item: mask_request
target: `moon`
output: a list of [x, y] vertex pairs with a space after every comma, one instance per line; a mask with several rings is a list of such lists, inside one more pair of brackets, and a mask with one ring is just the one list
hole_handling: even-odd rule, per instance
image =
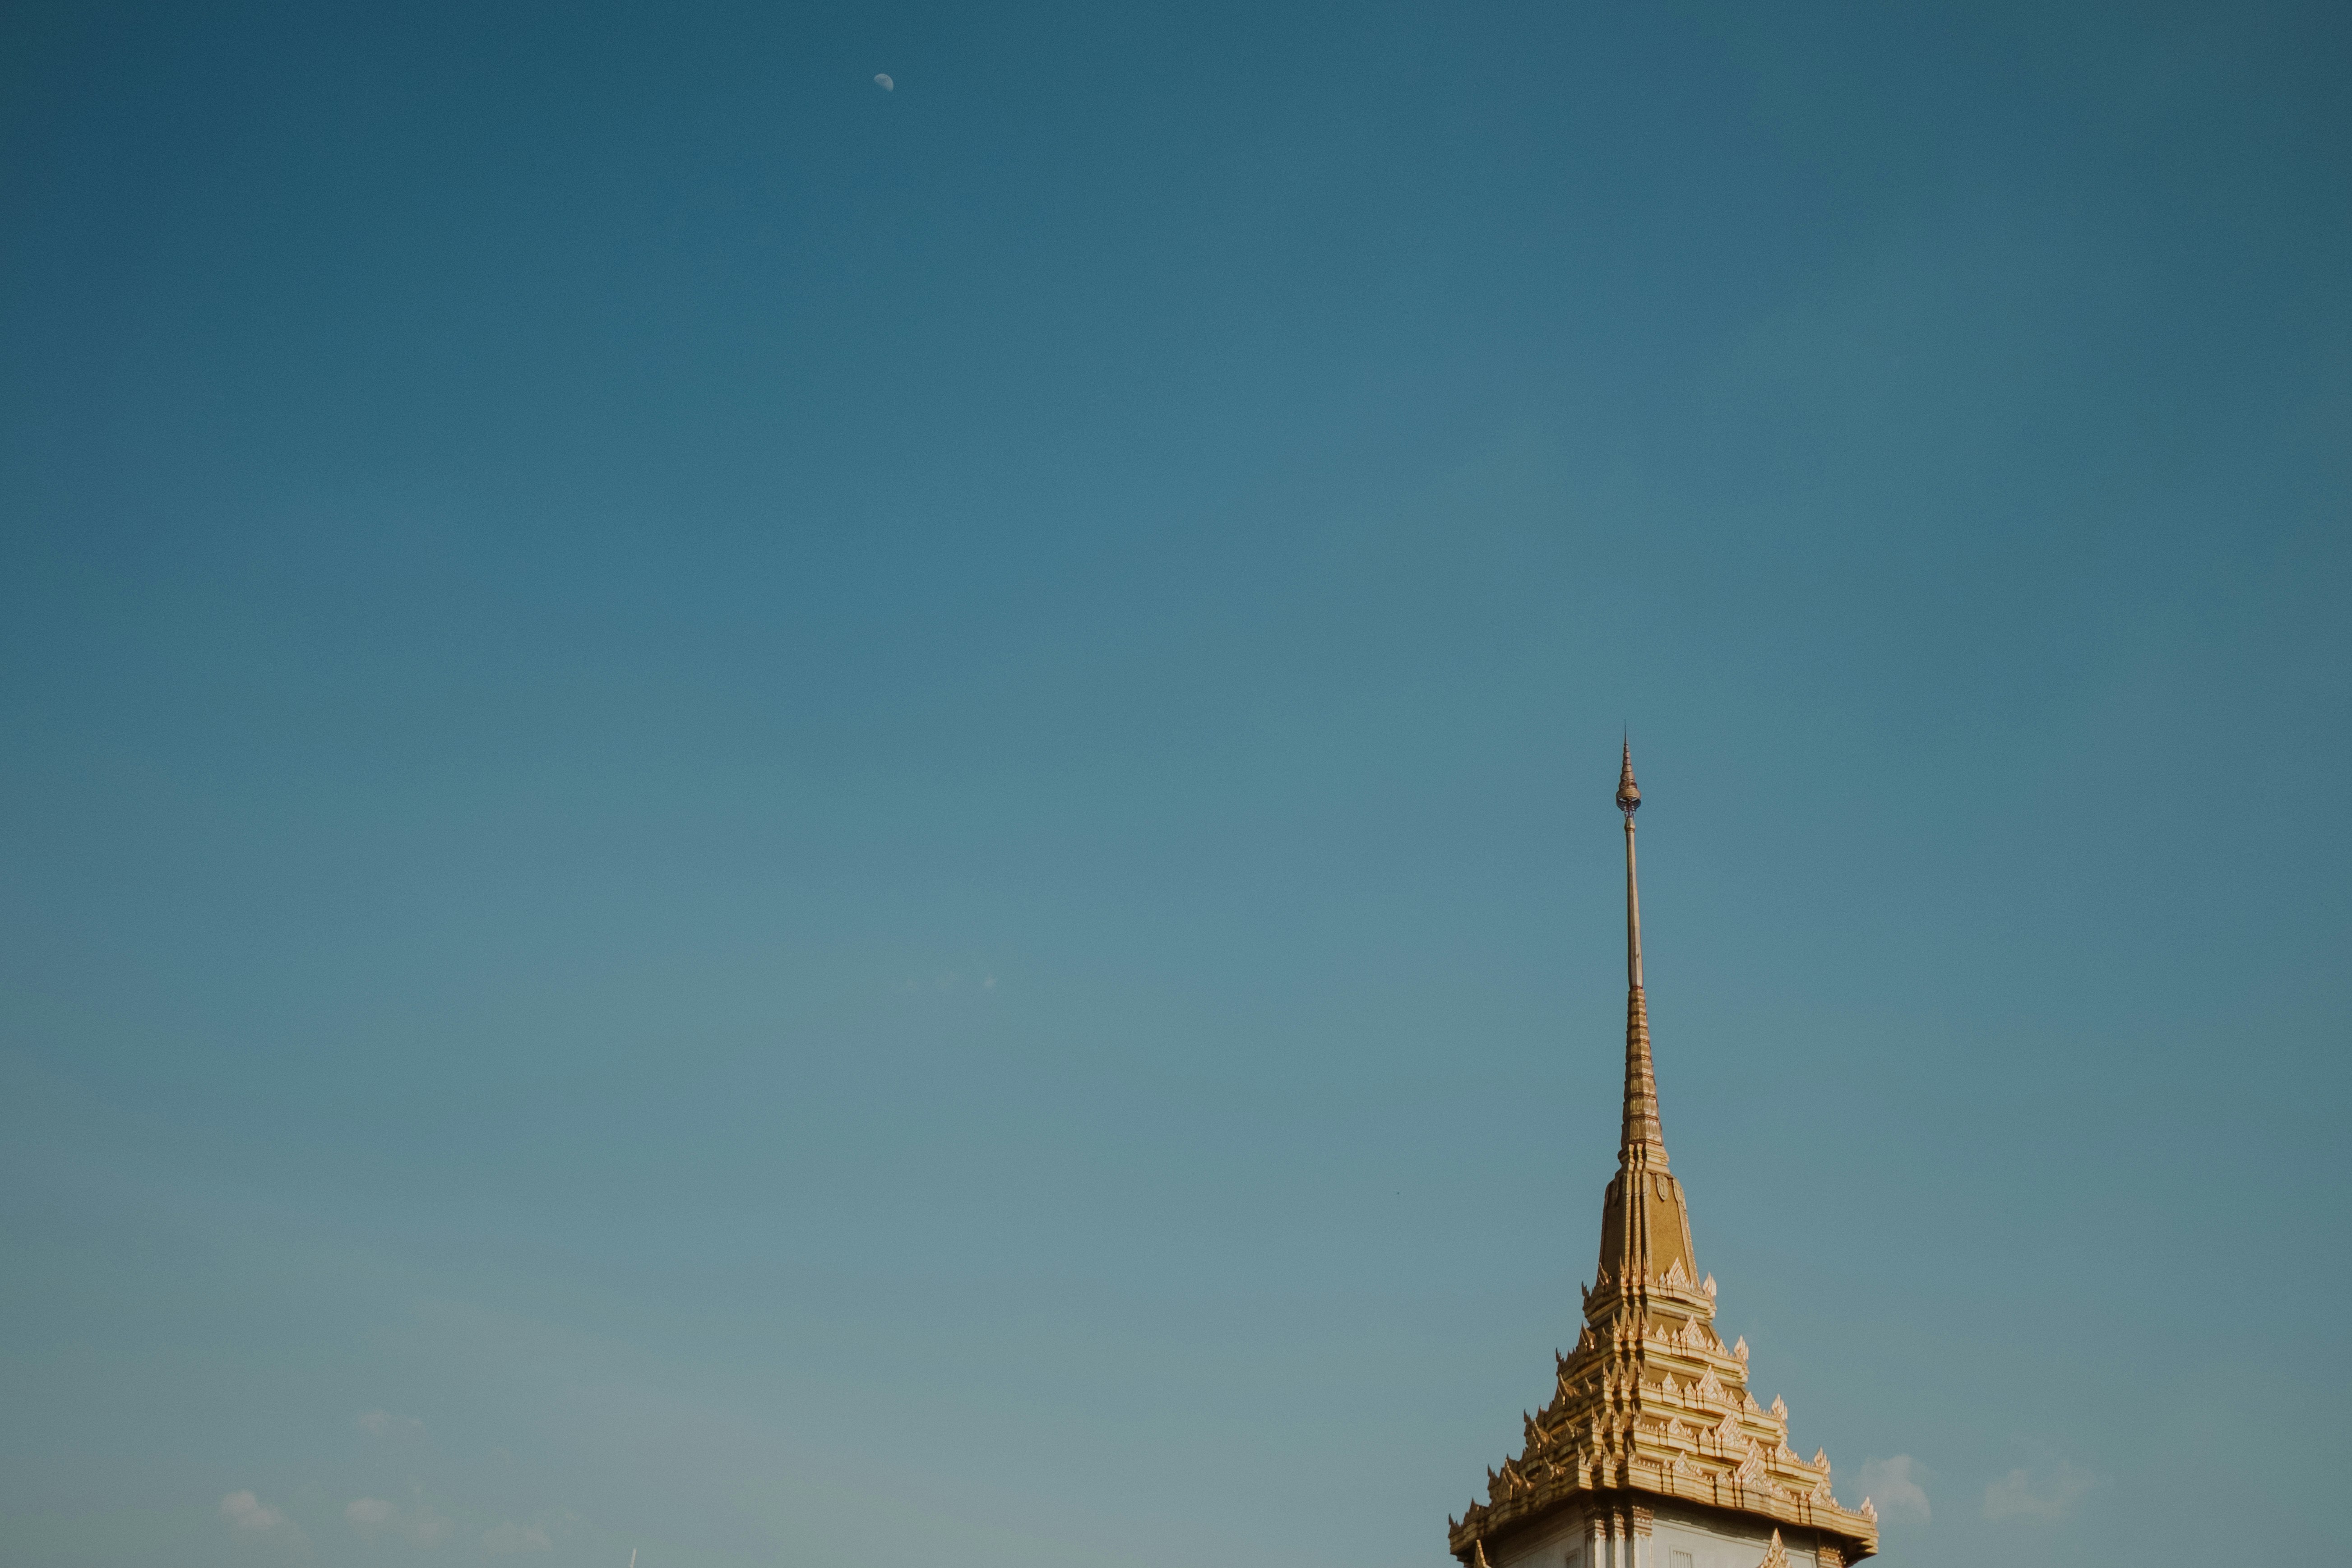
[[895, 83], [892, 78], [887, 73], [877, 73], [872, 79], [885, 91], [895, 91]]

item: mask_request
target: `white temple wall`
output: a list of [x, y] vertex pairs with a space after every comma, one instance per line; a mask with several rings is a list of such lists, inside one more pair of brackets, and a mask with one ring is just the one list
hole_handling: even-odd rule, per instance
[[[1758, 1568], [1769, 1549], [1774, 1526], [1745, 1516], [1683, 1507], [1659, 1499], [1647, 1537], [1635, 1533], [1610, 1540], [1604, 1512], [1587, 1517], [1572, 1510], [1517, 1537], [1501, 1552], [1489, 1548], [1490, 1568]], [[1782, 1531], [1783, 1547], [1791, 1568], [1819, 1568], [1808, 1530]]]
[[[1662, 1511], [1654, 1521], [1653, 1538], [1643, 1545], [1647, 1554], [1637, 1568], [1757, 1568], [1769, 1547], [1772, 1527], [1733, 1517], [1669, 1517]], [[1807, 1531], [1782, 1531], [1784, 1551], [1792, 1568], [1816, 1568], [1817, 1559]]]
[[[1569, 1553], [1583, 1544], [1586, 1527], [1583, 1517], [1572, 1509], [1517, 1539], [1503, 1554], [1489, 1552], [1490, 1568], [1562, 1568]], [[1591, 1568], [1580, 1557], [1578, 1568]]]

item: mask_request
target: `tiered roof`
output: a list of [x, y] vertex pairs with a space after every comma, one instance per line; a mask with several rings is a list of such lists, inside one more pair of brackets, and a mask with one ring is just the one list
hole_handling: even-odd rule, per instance
[[1748, 1352], [1744, 1338], [1727, 1349], [1714, 1330], [1717, 1282], [1697, 1277], [1684, 1191], [1670, 1172], [1659, 1116], [1642, 975], [1633, 816], [1640, 803], [1627, 745], [1618, 796], [1626, 831], [1629, 990], [1624, 1098], [1619, 1170], [1607, 1188], [1597, 1278], [1583, 1296], [1584, 1324], [1572, 1352], [1557, 1358], [1555, 1394], [1538, 1415], [1526, 1416], [1522, 1454], [1488, 1473], [1487, 1497], [1449, 1525], [1449, 1548], [1465, 1564], [1485, 1562], [1485, 1542], [1586, 1494], [1634, 1492], [1728, 1510], [1832, 1537], [1849, 1563], [1877, 1552], [1877, 1517], [1868, 1499], [1853, 1510], [1836, 1502], [1825, 1451], [1802, 1460], [1789, 1443], [1787, 1405], [1780, 1397], [1760, 1407], [1748, 1388]]

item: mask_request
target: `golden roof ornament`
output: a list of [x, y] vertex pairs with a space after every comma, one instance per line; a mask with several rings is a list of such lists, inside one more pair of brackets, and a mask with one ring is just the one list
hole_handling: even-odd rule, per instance
[[[1806, 1463], [1787, 1444], [1785, 1402], [1763, 1410], [1747, 1388], [1748, 1349], [1743, 1337], [1727, 1351], [1714, 1328], [1716, 1282], [1696, 1267], [1684, 1189], [1671, 1173], [1661, 1124], [1643, 986], [1634, 818], [1641, 802], [1626, 741], [1615, 799], [1625, 830], [1628, 990], [1625, 1071], [1618, 1170], [1606, 1190], [1595, 1282], [1583, 1291], [1582, 1323], [1573, 1351], [1557, 1362], [1553, 1398], [1526, 1418], [1522, 1456], [1488, 1473], [1487, 1496], [1449, 1526], [1449, 1551], [1467, 1568], [1488, 1568], [1488, 1542], [1573, 1507], [1594, 1518], [1600, 1510], [1627, 1509], [1647, 1517], [1650, 1499], [1666, 1498], [1770, 1526], [1776, 1533], [1766, 1562], [1787, 1562], [1778, 1531], [1802, 1531], [1822, 1563], [1853, 1563], [1876, 1552], [1878, 1532], [1874, 1510], [1847, 1510], [1832, 1497], [1826, 1452]], [[1496, 1552], [1507, 1563], [1515, 1554], [1503, 1541]]]

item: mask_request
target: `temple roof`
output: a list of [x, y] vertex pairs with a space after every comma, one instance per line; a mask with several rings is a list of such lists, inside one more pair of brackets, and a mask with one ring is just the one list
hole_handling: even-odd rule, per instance
[[1698, 1275], [1683, 1189], [1669, 1171], [1660, 1116], [1643, 979], [1633, 815], [1642, 803], [1626, 744], [1617, 798], [1626, 834], [1628, 983], [1624, 1098], [1618, 1170], [1605, 1192], [1597, 1277], [1583, 1293], [1583, 1321], [1574, 1350], [1556, 1358], [1554, 1394], [1538, 1414], [1526, 1416], [1522, 1453], [1488, 1474], [1487, 1497], [1449, 1525], [1449, 1550], [1465, 1564], [1485, 1554], [1485, 1541], [1590, 1493], [1631, 1491], [1753, 1515], [1772, 1524], [1811, 1529], [1836, 1540], [1849, 1563], [1876, 1552], [1878, 1530], [1870, 1500], [1850, 1510], [1834, 1499], [1826, 1453], [1804, 1461], [1790, 1445], [1786, 1403], [1759, 1406], [1748, 1388], [1748, 1352], [1744, 1338], [1727, 1349], [1714, 1330], [1717, 1282]]

